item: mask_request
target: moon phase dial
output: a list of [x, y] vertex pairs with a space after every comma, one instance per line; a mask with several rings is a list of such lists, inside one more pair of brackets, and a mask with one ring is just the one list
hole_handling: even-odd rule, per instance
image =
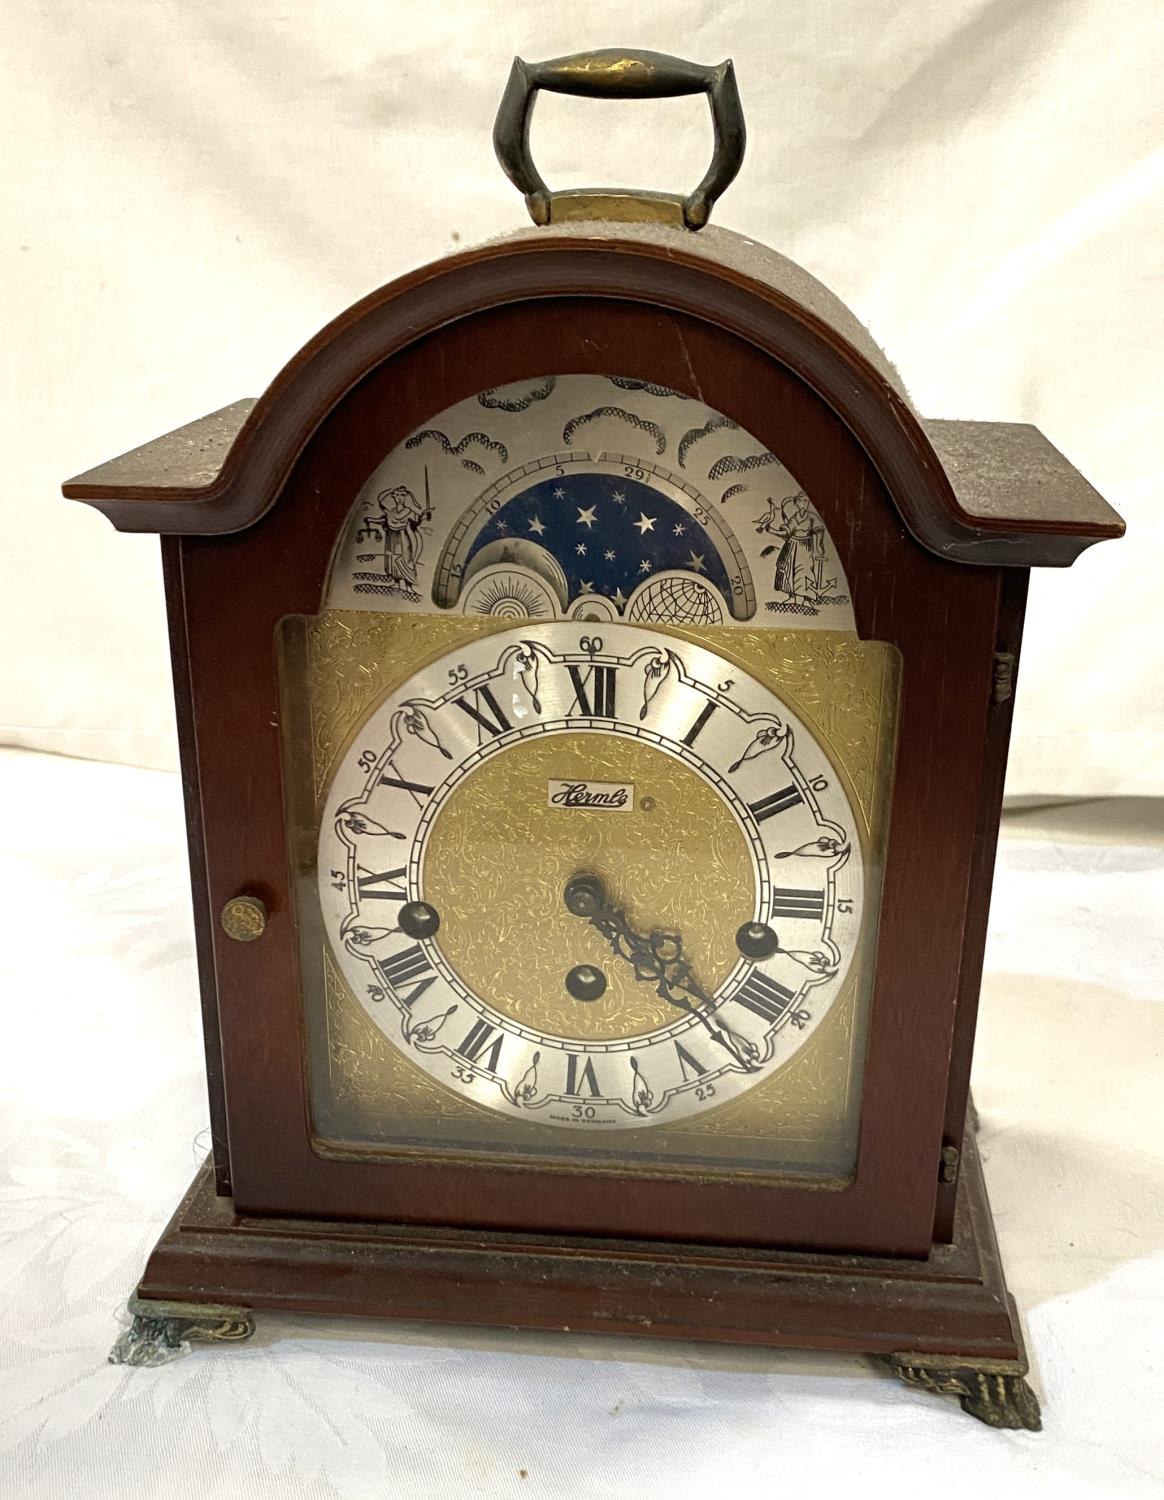
[[514, 1118], [573, 1128], [633, 1129], [692, 1116], [741, 1094], [786, 1063], [808, 1040], [841, 991], [860, 929], [864, 884], [855, 816], [831, 764], [805, 724], [770, 688], [706, 648], [617, 622], [555, 621], [475, 638], [410, 677], [368, 714], [326, 791], [319, 846], [319, 896], [330, 948], [351, 990], [391, 1043], [442, 1085]]
[[778, 454], [721, 412], [666, 387], [613, 374], [551, 374], [476, 394], [435, 413], [379, 460], [354, 500], [326, 588], [326, 604], [332, 608], [466, 614], [543, 622], [556, 619], [733, 627], [763, 622], [787, 629], [855, 630], [843, 567], [824, 521]]

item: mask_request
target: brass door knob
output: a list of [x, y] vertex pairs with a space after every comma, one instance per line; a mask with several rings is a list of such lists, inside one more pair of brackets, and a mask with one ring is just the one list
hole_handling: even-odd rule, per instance
[[230, 938], [240, 942], [253, 941], [262, 935], [268, 919], [267, 909], [261, 900], [251, 895], [241, 895], [228, 900], [222, 909], [221, 918], [222, 927]]

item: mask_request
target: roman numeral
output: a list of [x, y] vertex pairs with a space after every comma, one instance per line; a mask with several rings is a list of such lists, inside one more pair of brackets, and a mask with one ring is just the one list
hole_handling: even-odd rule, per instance
[[[357, 884], [360, 899], [405, 901], [407, 893], [403, 882], [406, 875], [406, 867], [382, 873], [357, 873]], [[387, 881], [389, 888], [382, 889], [376, 888]]]
[[[409, 1007], [436, 981], [437, 976], [419, 943], [415, 943], [391, 957], [377, 961], [379, 970], [399, 1000]], [[410, 985], [412, 992], [406, 992]]]
[[567, 1095], [580, 1095], [583, 1083], [587, 1086], [589, 1092], [592, 1097], [600, 1097], [600, 1092], [593, 1066], [593, 1060], [588, 1057], [580, 1071], [578, 1067], [580, 1059], [576, 1054], [567, 1054], [567, 1074], [565, 1091]]
[[381, 775], [380, 784], [407, 791], [418, 797], [431, 795], [434, 789], [432, 786], [417, 783], [389, 775]]
[[780, 1019], [795, 997], [795, 993], [760, 971], [754, 971], [742, 988], [733, 998], [770, 1024]]
[[687, 733], [683, 738], [682, 743], [689, 747], [693, 746], [696, 740], [715, 710], [717, 705], [713, 701], [709, 701], [705, 705]]
[[588, 669], [584, 677], [576, 665], [568, 664], [567, 668], [575, 691], [575, 698], [566, 717], [574, 716], [576, 710], [579, 715], [590, 717], [615, 717], [616, 679], [616, 669], [605, 665], [595, 665]]
[[470, 704], [464, 696], [453, 701], [470, 718], [475, 721], [478, 727], [478, 741], [480, 745], [482, 729], [494, 738], [512, 727], [493, 695], [490, 687], [486, 685], [473, 691], [474, 702]]
[[766, 819], [793, 807], [803, 800], [799, 791], [795, 786], [790, 785], [770, 794], [756, 802], [748, 805], [757, 822], [762, 822]]
[[[470, 1061], [477, 1063], [492, 1072], [497, 1072], [500, 1054], [505, 1034], [483, 1019], [478, 1019], [455, 1051]], [[481, 1058], [487, 1047], [489, 1053], [482, 1063]], [[495, 1039], [490, 1041], [496, 1031]]]
[[772, 913], [777, 916], [810, 918], [823, 921], [825, 896], [823, 892], [788, 888], [773, 888]]
[[701, 1063], [676, 1040], [674, 1045], [684, 1081], [686, 1081], [691, 1077], [701, 1076], [709, 1070]]

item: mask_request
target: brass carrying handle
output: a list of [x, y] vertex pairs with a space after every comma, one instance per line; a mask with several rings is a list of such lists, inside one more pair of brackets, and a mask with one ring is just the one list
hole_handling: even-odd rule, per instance
[[[649, 217], [681, 222], [690, 230], [706, 225], [714, 202], [737, 175], [743, 158], [746, 136], [741, 104], [731, 59], [710, 67], [655, 52], [606, 49], [532, 63], [516, 56], [496, 117], [493, 138], [495, 151], [505, 173], [523, 194], [535, 224], [552, 223], [556, 203], [562, 211], [558, 217], [593, 217], [568, 205], [571, 199], [609, 205], [620, 200], [633, 202], [646, 212], [618, 214], [622, 217]], [[529, 149], [529, 129], [537, 92], [541, 90], [593, 98], [660, 98], [702, 93], [708, 95], [714, 132], [712, 164], [694, 191], [684, 199], [664, 194], [552, 193], [535, 167]]]

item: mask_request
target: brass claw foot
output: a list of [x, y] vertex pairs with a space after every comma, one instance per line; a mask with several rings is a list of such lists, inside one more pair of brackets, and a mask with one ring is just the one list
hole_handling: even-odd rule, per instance
[[136, 1366], [154, 1366], [166, 1363], [189, 1351], [191, 1340], [237, 1342], [250, 1338], [256, 1328], [250, 1309], [209, 1304], [177, 1303], [131, 1297], [128, 1306], [133, 1322], [116, 1341], [108, 1357], [109, 1363]]
[[935, 1393], [957, 1395], [963, 1410], [991, 1427], [1040, 1431], [1042, 1425], [1038, 1399], [1025, 1380], [1026, 1366], [1008, 1362], [984, 1360], [978, 1363], [968, 1363], [957, 1356], [918, 1355], [891, 1355], [890, 1362], [895, 1373], [908, 1385]]

